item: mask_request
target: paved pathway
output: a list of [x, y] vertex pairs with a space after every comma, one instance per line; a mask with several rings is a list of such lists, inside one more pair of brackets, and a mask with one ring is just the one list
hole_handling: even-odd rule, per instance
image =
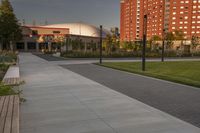
[[26, 82], [22, 87], [24, 96], [28, 101], [21, 105], [21, 118], [20, 125], [21, 133], [199, 133], [200, 129], [149, 106], [127, 96], [117, 92], [111, 89], [68, 70], [51, 63], [28, 53], [20, 54], [20, 73]]
[[200, 127], [200, 88], [197, 88], [178, 84], [157, 79], [141, 76], [108, 68], [103, 67], [91, 64], [80, 64], [78, 65], [67, 65], [63, 67], [82, 75], [83, 76], [93, 80], [110, 88], [140, 101], [170, 114], [197, 126]]

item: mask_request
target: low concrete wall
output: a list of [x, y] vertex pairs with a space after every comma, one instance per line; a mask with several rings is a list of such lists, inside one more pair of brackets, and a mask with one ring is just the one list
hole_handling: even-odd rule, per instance
[[20, 78], [19, 67], [17, 66], [10, 66], [4, 77], [2, 81], [5, 85], [19, 85], [20, 83]]

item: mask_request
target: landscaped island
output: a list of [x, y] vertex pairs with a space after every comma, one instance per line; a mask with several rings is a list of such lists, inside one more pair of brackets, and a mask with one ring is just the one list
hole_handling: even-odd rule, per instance
[[200, 62], [198, 61], [180, 61], [178, 62], [147, 62], [146, 67], [147, 69], [144, 73], [141, 69], [141, 63], [139, 62], [130, 63], [130, 62], [120, 62], [110, 63], [112, 62], [106, 63], [104, 63], [101, 65], [112, 68], [129, 72], [143, 75], [157, 78], [175, 82], [193, 86], [200, 87]]
[[16, 93], [12, 88], [11, 86], [6, 85], [5, 86], [2, 82], [4, 76], [10, 65], [16, 64], [17, 58], [17, 54], [13, 52], [0, 52], [0, 96], [11, 95], [16, 94]]

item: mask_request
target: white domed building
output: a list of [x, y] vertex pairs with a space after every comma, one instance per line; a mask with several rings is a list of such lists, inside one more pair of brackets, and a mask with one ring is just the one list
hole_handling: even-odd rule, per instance
[[[69, 23], [59, 24], [47, 25], [43, 27], [52, 28], [65, 28], [69, 29], [69, 34], [67, 42], [68, 42], [68, 47], [67, 49], [65, 45], [63, 48], [64, 50], [68, 49], [69, 50], [83, 50], [85, 51], [90, 50], [94, 50], [98, 49], [99, 45], [100, 37], [100, 27], [96, 27], [92, 25], [80, 22], [78, 23]], [[110, 32], [104, 29], [103, 30], [103, 38], [105, 38], [107, 34], [110, 34]], [[81, 43], [83, 45], [81, 46], [76, 46]]]
[[[94, 50], [98, 49], [99, 45], [100, 37], [100, 28], [92, 25], [80, 22], [81, 23], [72, 23], [56, 24], [41, 26], [22, 26], [22, 29], [24, 37], [22, 41], [23, 42], [18, 42], [16, 45], [16, 49], [22, 51], [40, 51], [48, 49], [50, 51], [57, 49], [60, 49], [64, 51], [67, 50], [83, 50], [85, 51], [90, 50]], [[104, 29], [103, 30], [103, 38], [105, 38], [107, 34], [110, 34], [110, 32]], [[59, 46], [63, 46], [58, 48], [58, 43], [63, 45], [59, 45]]]
[[[80, 23], [82, 22], [78, 23], [70, 23], [60, 24], [56, 24], [44, 26], [44, 27], [53, 28], [68, 28], [69, 30], [69, 34], [74, 36], [78, 36], [91, 37], [98, 38], [100, 35], [100, 29], [99, 27], [95, 27], [95, 26], [84, 23]], [[106, 34], [110, 34], [108, 33], [110, 32], [104, 29], [103, 32], [103, 37], [107, 36], [106, 35]]]

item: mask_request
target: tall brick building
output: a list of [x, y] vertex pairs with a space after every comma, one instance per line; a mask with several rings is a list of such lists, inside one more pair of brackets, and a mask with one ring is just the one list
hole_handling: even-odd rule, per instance
[[193, 35], [200, 36], [200, 0], [121, 0], [121, 22], [120, 26], [121, 36], [121, 41], [133, 41], [140, 40], [142, 39], [143, 27], [143, 18], [144, 14], [148, 14], [148, 26], [147, 24], [148, 29], [147, 34], [148, 32], [148, 38], [150, 38], [155, 35], [160, 36], [162, 39], [163, 35], [164, 28], [166, 32], [173, 32], [176, 30], [182, 30], [188, 39], [192, 39], [191, 38]]

